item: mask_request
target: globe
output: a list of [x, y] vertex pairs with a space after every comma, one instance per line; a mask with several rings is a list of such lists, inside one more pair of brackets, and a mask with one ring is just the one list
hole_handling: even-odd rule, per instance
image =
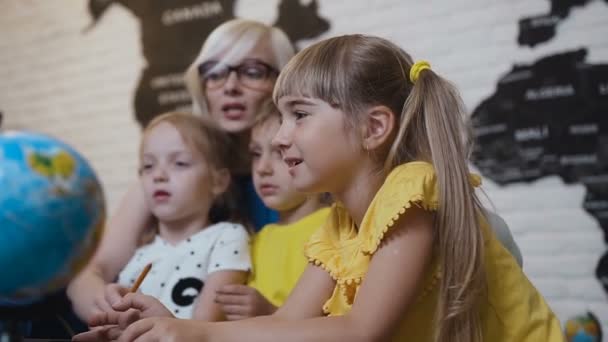
[[65, 286], [89, 260], [98, 244], [105, 218], [105, 204], [102, 189], [94, 172], [84, 158], [71, 147], [57, 139], [38, 133], [18, 131], [0, 132], [0, 267], [2, 274], [0, 285], [0, 306], [37, 300], [47, 294]]
[[585, 314], [578, 315], [566, 321], [565, 330], [566, 340], [569, 342], [602, 342], [602, 333], [601, 326], [596, 316], [592, 312], [588, 312]]

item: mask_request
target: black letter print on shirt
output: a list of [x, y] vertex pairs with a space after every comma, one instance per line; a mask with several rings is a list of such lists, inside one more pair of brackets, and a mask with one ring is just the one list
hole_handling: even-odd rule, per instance
[[188, 306], [192, 304], [196, 298], [200, 293], [204, 284], [200, 279], [194, 278], [181, 278], [173, 288], [171, 297], [174, 303], [179, 306]]

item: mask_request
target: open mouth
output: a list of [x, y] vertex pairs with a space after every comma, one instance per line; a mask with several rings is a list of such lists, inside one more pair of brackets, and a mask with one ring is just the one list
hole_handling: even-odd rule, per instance
[[285, 158], [284, 161], [287, 165], [290, 168], [294, 167], [300, 164], [304, 160], [297, 158]]
[[226, 118], [233, 120], [238, 120], [242, 118], [244, 114], [246, 109], [245, 105], [244, 105], [240, 103], [229, 103], [222, 106], [221, 109], [223, 112]]
[[170, 197], [171, 196], [169, 192], [162, 190], [158, 190], [153, 193], [153, 197], [158, 200], [166, 199]]

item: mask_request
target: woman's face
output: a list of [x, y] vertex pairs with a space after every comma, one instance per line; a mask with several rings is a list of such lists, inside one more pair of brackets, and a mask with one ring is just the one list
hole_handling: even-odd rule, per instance
[[221, 61], [226, 53], [222, 53], [204, 62], [202, 68], [207, 64], [211, 65], [208, 71], [200, 76], [205, 96], [211, 117], [226, 131], [232, 133], [238, 133], [250, 129], [260, 106], [271, 94], [278, 72], [274, 67], [276, 63], [268, 39], [262, 39], [254, 48], [241, 59], [230, 65], [222, 65]]

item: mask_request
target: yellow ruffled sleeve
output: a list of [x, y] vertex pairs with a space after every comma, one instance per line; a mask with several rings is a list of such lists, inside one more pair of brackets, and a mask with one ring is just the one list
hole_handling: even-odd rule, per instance
[[362, 222], [359, 234], [362, 241], [362, 250], [366, 253], [373, 254], [381, 243], [385, 234], [406, 211], [413, 206], [419, 207], [431, 211], [437, 210], [439, 202], [436, 176], [432, 165], [424, 162], [412, 162], [398, 166], [390, 173], [385, 182], [376, 195], [366, 213]]
[[[436, 174], [433, 167], [430, 163], [417, 161], [404, 164], [397, 167], [390, 173], [385, 182], [376, 195], [365, 215], [358, 235], [362, 240], [362, 250], [366, 253], [373, 254], [381, 243], [385, 234], [408, 209], [414, 206], [429, 211], [436, 211], [439, 205], [439, 194]], [[471, 185], [477, 188], [481, 183], [481, 179], [478, 175], [470, 174]]]
[[344, 241], [352, 237], [356, 236], [356, 231], [352, 231], [352, 222], [348, 213], [340, 204], [334, 203], [331, 208], [330, 213], [324, 225], [314, 233], [305, 245], [304, 253], [310, 262], [325, 269], [336, 281], [342, 276], [344, 268], [343, 260], [341, 251]]

